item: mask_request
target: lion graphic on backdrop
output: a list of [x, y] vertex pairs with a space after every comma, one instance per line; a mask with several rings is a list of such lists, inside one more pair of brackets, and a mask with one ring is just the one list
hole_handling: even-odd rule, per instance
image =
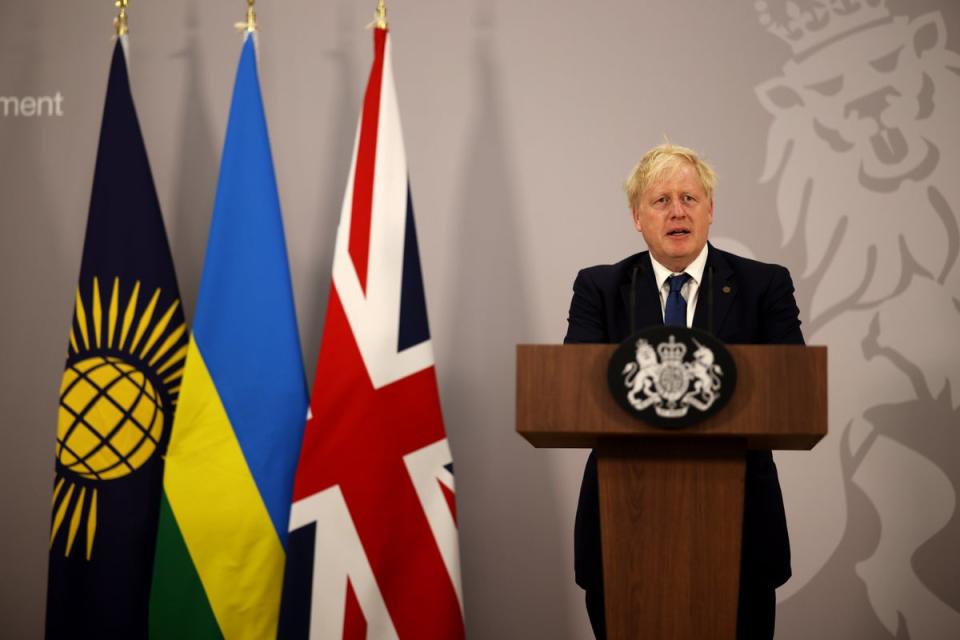
[[[946, 49], [947, 31], [940, 12], [912, 18], [891, 15], [884, 0], [830, 0], [786, 1], [779, 12], [762, 0], [754, 5], [765, 28], [788, 44], [793, 54], [780, 75], [756, 87], [761, 104], [773, 115], [762, 181], [777, 183], [777, 203], [786, 253], [799, 263], [798, 297], [809, 314], [806, 331], [811, 342], [830, 345], [831, 379], [843, 381], [845, 393], [831, 397], [831, 437], [814, 452], [818, 468], [804, 477], [806, 489], [834, 498], [837, 486], [845, 486], [844, 503], [816, 506], [836, 528], [795, 538], [801, 562], [789, 596], [805, 602], [827, 597], [818, 587], [832, 581], [839, 599], [863, 596], [890, 637], [935, 637], [945, 629], [960, 631], [960, 598], [951, 587], [960, 575], [935, 569], [932, 550], [956, 552], [958, 466], [956, 448], [922, 446], [927, 439], [957, 441], [957, 405], [960, 398], [960, 342], [954, 338], [960, 328], [960, 127], [960, 55]], [[888, 489], [893, 468], [930, 504], [905, 525], [898, 516], [914, 499]], [[845, 637], [844, 624], [829, 623], [833, 637]], [[932, 560], [922, 567], [915, 562], [925, 554]]]
[[785, 238], [802, 242], [806, 252], [804, 277], [815, 277], [818, 285], [810, 309], [813, 320], [842, 306], [877, 303], [905, 288], [910, 274], [919, 271], [941, 280], [953, 268], [960, 250], [960, 236], [956, 214], [960, 205], [960, 129], [956, 125], [960, 95], [960, 55], [945, 48], [946, 28], [939, 12], [909, 20], [888, 17], [882, 3], [851, 0], [824, 4], [866, 6], [849, 19], [854, 27], [864, 23], [868, 26], [786, 62], [783, 75], [766, 82], [756, 90], [761, 103], [775, 118], [768, 139], [768, 151], [762, 181], [778, 180], [777, 204]]

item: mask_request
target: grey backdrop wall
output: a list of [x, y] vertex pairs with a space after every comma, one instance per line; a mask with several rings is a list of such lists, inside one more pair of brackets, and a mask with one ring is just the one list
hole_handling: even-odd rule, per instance
[[[589, 629], [572, 573], [572, 522], [584, 451], [535, 451], [513, 433], [513, 345], [562, 340], [572, 278], [580, 266], [617, 260], [643, 247], [630, 224], [619, 182], [643, 151], [666, 136], [704, 151], [720, 172], [713, 237], [719, 246], [788, 265], [794, 274], [808, 342], [830, 345], [830, 436], [811, 453], [778, 455], [793, 545], [795, 577], [780, 591], [778, 638], [954, 638], [960, 636], [960, 526], [956, 505], [960, 481], [960, 339], [960, 180], [960, 5], [952, 0], [809, 0], [805, 2], [594, 1], [458, 2], [389, 1], [395, 67], [442, 398], [456, 469], [465, 608], [470, 638], [584, 638]], [[60, 114], [15, 115], [5, 100], [0, 121], [0, 286], [3, 365], [0, 369], [1, 618], [8, 637], [39, 637], [42, 628], [57, 395], [79, 262], [111, 44], [111, 2], [0, 3], [0, 97], [60, 97]], [[260, 1], [261, 75], [292, 265], [305, 358], [311, 371], [322, 331], [335, 230], [371, 48], [368, 23], [375, 1]], [[130, 8], [132, 85], [190, 319], [197, 290], [240, 36], [230, 26], [242, 17], [244, 2], [134, 2]]]

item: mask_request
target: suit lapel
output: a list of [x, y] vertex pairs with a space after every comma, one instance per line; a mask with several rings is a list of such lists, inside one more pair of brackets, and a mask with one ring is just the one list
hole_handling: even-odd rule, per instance
[[[642, 252], [638, 257], [637, 263], [639, 267], [637, 274], [636, 289], [636, 301], [635, 312], [636, 330], [663, 324], [663, 320], [659, 294], [650, 259], [649, 252]], [[631, 281], [633, 266], [627, 272], [625, 282], [621, 284], [620, 291], [624, 307], [627, 311], [627, 316], [622, 335], [617, 337], [617, 342], [630, 336], [629, 316]]]
[[[724, 321], [737, 294], [737, 284], [734, 278], [733, 270], [721, 252], [709, 244], [707, 263], [704, 273], [693, 321], [693, 327], [705, 331], [709, 330], [710, 289], [712, 288], [714, 324], [714, 335], [721, 336]], [[713, 278], [709, 274], [711, 266], [713, 270]]]

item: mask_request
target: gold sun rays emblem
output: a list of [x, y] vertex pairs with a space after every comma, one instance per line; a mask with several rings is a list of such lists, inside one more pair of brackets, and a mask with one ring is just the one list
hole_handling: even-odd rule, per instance
[[66, 531], [65, 556], [71, 555], [79, 532], [83, 532], [85, 557], [91, 559], [97, 524], [99, 484], [126, 477], [140, 469], [158, 450], [177, 399], [186, 353], [186, 329], [176, 299], [165, 309], [157, 309], [162, 289], [156, 288], [143, 310], [138, 311], [142, 284], [137, 280], [127, 300], [120, 300], [120, 280], [116, 277], [105, 308], [98, 279], [94, 276], [88, 297], [78, 288], [67, 362], [60, 390], [56, 453], [58, 465], [52, 503], [51, 548], [60, 532]]

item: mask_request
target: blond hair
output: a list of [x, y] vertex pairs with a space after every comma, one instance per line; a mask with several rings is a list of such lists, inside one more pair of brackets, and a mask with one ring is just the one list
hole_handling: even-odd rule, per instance
[[656, 182], [667, 173], [674, 171], [685, 163], [695, 168], [708, 198], [712, 198], [717, 182], [717, 177], [711, 166], [702, 159], [695, 150], [665, 142], [649, 150], [641, 159], [626, 179], [625, 188], [629, 206], [633, 211], [638, 208], [642, 194], [652, 184]]

